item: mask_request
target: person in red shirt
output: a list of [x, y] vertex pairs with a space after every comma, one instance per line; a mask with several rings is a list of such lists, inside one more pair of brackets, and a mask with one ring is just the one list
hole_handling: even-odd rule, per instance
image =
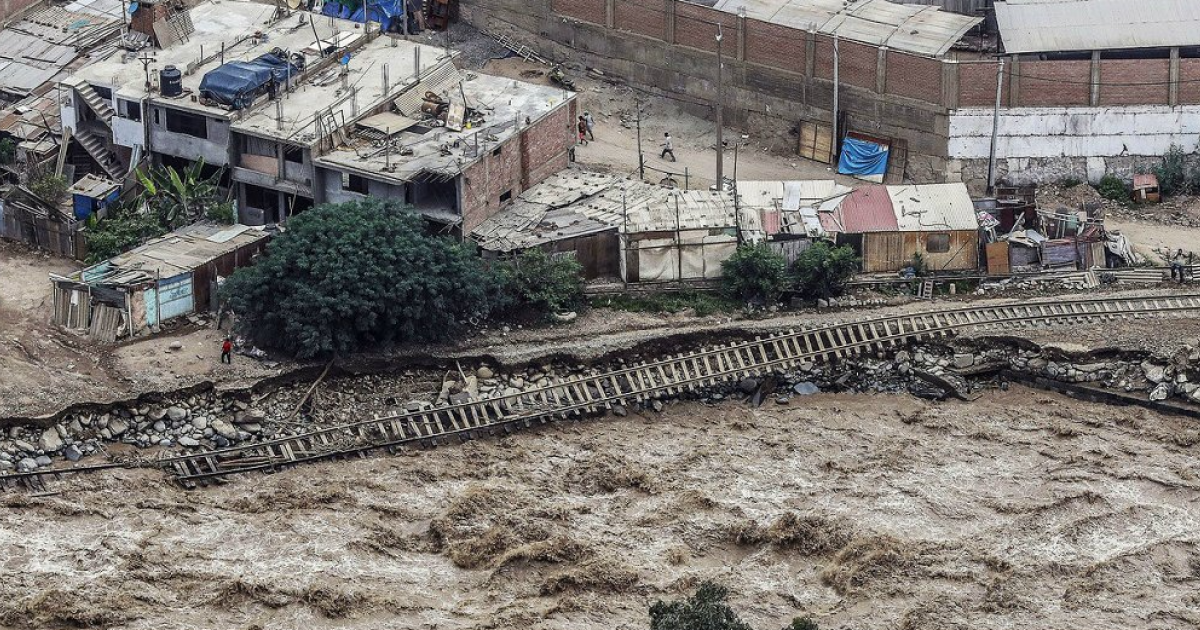
[[220, 359], [222, 363], [231, 363], [232, 343], [230, 339], [226, 338], [222, 345], [221, 359]]

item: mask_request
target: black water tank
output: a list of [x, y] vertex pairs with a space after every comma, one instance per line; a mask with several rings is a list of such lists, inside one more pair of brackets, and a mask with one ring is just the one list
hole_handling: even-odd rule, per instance
[[160, 76], [161, 94], [165, 97], [176, 97], [181, 95], [183, 91], [182, 82], [182, 74], [174, 65], [169, 65], [160, 70]]

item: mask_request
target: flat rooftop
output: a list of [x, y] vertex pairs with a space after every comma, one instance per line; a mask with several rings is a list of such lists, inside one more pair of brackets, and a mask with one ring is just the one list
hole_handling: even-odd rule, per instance
[[[381, 35], [354, 52], [348, 66], [337, 64], [306, 78], [275, 102], [265, 101], [244, 113], [232, 126], [236, 131], [256, 136], [290, 141], [296, 144], [309, 145], [317, 140], [315, 121], [318, 113], [332, 113], [339, 126], [350, 122], [386, 101], [396, 98], [416, 85], [437, 67], [453, 63], [445, 48], [428, 46]], [[415, 70], [419, 60], [420, 78]], [[343, 80], [342, 74], [343, 66], [347, 70]]]
[[[269, 23], [276, 9], [274, 5], [238, 0], [208, 0], [189, 10], [195, 31], [184, 41], [177, 42], [163, 49], [149, 49], [155, 60], [150, 66], [153, 84], [157, 85], [157, 73], [170, 64], [182, 71], [183, 97], [165, 98], [155, 92], [152, 98], [179, 108], [218, 117], [234, 118], [245, 113], [233, 112], [219, 106], [208, 106], [198, 102], [199, 86], [205, 73], [227, 62], [252, 60], [277, 48], [304, 55], [306, 69], [321, 59], [316, 43], [318, 37], [327, 44], [336, 42], [341, 48], [367, 36], [362, 24], [301, 11], [274, 23]], [[76, 72], [67, 82], [83, 81], [115, 89], [117, 95], [132, 100], [145, 98], [145, 76], [142, 63], [133, 54], [120, 49], [103, 60], [97, 61]]]
[[[532, 84], [512, 79], [482, 74], [469, 74], [459, 80], [457, 71], [434, 81], [426, 80], [397, 99], [400, 115], [420, 118], [419, 110], [414, 110], [427, 88], [452, 102], [462, 102], [465, 97], [468, 106], [483, 113], [484, 121], [481, 126], [456, 132], [446, 127], [415, 126], [406, 131], [393, 135], [390, 150], [367, 138], [350, 138], [347, 147], [324, 154], [315, 160], [318, 165], [358, 173], [373, 179], [398, 182], [411, 181], [425, 174], [453, 177], [530, 124], [534, 124], [576, 96], [557, 88]], [[563, 128], [563, 134], [570, 134], [571, 130]]]

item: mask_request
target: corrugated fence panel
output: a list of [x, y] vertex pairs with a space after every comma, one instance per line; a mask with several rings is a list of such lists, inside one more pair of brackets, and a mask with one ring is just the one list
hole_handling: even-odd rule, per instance
[[194, 311], [194, 301], [192, 275], [190, 272], [162, 280], [158, 284], [158, 309], [159, 321], [163, 322], [173, 318], [190, 313]]

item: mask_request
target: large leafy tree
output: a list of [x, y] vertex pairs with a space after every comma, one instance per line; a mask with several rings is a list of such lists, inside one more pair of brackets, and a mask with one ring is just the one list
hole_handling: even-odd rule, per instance
[[725, 602], [729, 592], [726, 588], [712, 582], [704, 582], [698, 588], [694, 595], [686, 599], [669, 602], [658, 601], [649, 608], [650, 630], [752, 630]]
[[226, 283], [222, 294], [239, 318], [239, 327], [257, 344], [291, 353], [301, 358], [348, 353], [392, 343], [446, 339], [463, 328], [470, 319], [487, 316], [497, 283], [470, 247], [452, 239], [428, 235], [421, 220], [398, 204], [370, 200], [317, 206], [289, 220], [287, 230], [270, 244], [267, 255], [254, 266], [238, 270]]

